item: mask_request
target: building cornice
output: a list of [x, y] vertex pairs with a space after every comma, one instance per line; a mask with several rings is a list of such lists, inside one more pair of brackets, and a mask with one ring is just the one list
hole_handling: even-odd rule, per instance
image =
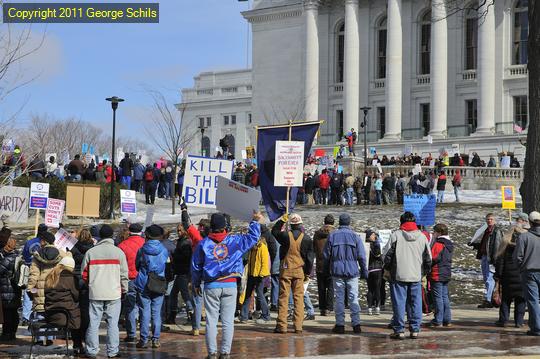
[[[304, 8], [304, 2], [299, 0], [296, 4], [286, 5], [247, 11], [241, 13], [250, 23], [260, 23], [271, 22], [286, 19], [300, 17], [302, 16]], [[319, 2], [317, 1], [306, 1], [312, 3]]]

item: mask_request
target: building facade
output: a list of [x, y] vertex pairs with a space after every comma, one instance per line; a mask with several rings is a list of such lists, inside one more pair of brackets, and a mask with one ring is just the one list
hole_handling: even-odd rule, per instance
[[[369, 106], [366, 140], [381, 153], [399, 154], [403, 148], [413, 146], [417, 152], [426, 152], [458, 143], [462, 152], [479, 152], [482, 156], [509, 150], [522, 158], [525, 149], [518, 140], [526, 133], [528, 122], [528, 74], [527, 70], [528, 0], [477, 1], [439, 0], [395, 0], [379, 1], [357, 0], [254, 0], [252, 10], [242, 13], [252, 26], [253, 67], [251, 77], [252, 90], [250, 110], [254, 124], [283, 123], [288, 120], [324, 120], [318, 144], [332, 146], [351, 128], [359, 129], [359, 139], [364, 138], [360, 125], [365, 119], [360, 107]], [[434, 139], [428, 146], [426, 138]]]

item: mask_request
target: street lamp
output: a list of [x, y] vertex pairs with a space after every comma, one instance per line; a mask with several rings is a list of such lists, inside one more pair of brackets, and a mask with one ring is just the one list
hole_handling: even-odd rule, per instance
[[361, 122], [361, 127], [363, 127], [364, 131], [364, 171], [368, 170], [367, 169], [367, 129], [368, 113], [370, 109], [371, 111], [371, 107], [365, 106], [359, 109], [362, 110], [364, 114], [364, 119], [362, 123]]
[[114, 220], [114, 191], [115, 173], [114, 169], [115, 157], [115, 134], [116, 112], [119, 103], [125, 100], [116, 96], [112, 96], [114, 97], [106, 98], [107, 101], [111, 102], [111, 106], [113, 111], [113, 121], [112, 144], [112, 164], [111, 170], [112, 179], [111, 177], [110, 200], [110, 218]]
[[204, 134], [206, 127], [205, 128], [202, 124], [199, 128], [201, 133], [201, 156], [205, 157], [204, 156], [204, 143], [203, 145]]

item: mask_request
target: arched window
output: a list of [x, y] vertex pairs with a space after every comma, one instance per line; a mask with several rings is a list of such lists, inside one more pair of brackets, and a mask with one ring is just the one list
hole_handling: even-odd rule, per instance
[[386, 60], [387, 38], [387, 17], [385, 16], [377, 23], [377, 78], [382, 79], [386, 77]]
[[419, 55], [420, 59], [420, 74], [430, 74], [430, 61], [431, 39], [431, 11], [427, 11], [420, 19], [420, 51]]
[[477, 58], [478, 36], [478, 14], [476, 10], [472, 7], [467, 9], [465, 15], [465, 70], [473, 70], [477, 68]]
[[514, 8], [513, 44], [513, 55], [512, 64], [527, 64], [528, 60], [528, 30], [529, 26], [528, 21], [528, 0], [518, 0]]
[[345, 34], [345, 26], [343, 22], [338, 28], [336, 36], [336, 53], [337, 51], [336, 58], [336, 83], [342, 83], [344, 79], [344, 56]]
[[235, 156], [235, 138], [232, 134], [228, 134], [224, 137], [226, 137], [228, 146], [228, 155], [231, 156]]

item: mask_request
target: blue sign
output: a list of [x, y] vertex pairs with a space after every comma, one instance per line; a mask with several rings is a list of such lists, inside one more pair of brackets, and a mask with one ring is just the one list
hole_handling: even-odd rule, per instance
[[412, 195], [405, 195], [403, 208], [404, 212], [408, 211], [414, 214], [416, 218], [416, 224], [426, 226], [431, 226], [435, 224], [436, 196], [435, 194], [414, 194]]
[[94, 151], [94, 146], [89, 146], [89, 153], [92, 155], [94, 155], [95, 149]]
[[88, 153], [88, 151], [89, 145], [87, 143], [83, 143], [82, 146], [82, 153], [84, 154]]

